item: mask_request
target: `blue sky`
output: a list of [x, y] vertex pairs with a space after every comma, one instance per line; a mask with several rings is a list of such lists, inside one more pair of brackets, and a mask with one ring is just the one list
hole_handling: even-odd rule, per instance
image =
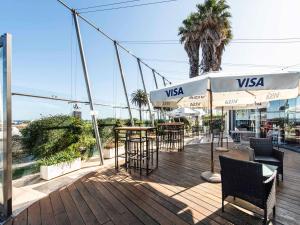
[[[23, 92], [43, 95], [75, 98], [83, 100], [87, 99], [74, 28], [70, 12], [63, 7], [54, 0], [43, 1], [25, 0], [21, 1], [12, 0], [1, 3], [0, 26], [0, 33], [10, 32], [13, 36], [13, 68], [12, 87], [13, 91]], [[175, 2], [127, 9], [84, 14], [116, 40], [178, 40], [177, 33], [182, 20], [191, 12], [195, 10], [195, 5], [204, 1], [196, 0], [179, 0]], [[231, 7], [233, 33], [235, 39], [255, 39], [300, 38], [299, 15], [300, 1], [294, 0], [261, 0], [243, 1], [233, 0], [227, 2]], [[112, 43], [81, 21], [80, 23], [92, 86], [92, 90], [96, 101], [110, 104], [125, 105], [124, 97], [114, 51]], [[300, 39], [298, 43], [232, 43], [226, 49], [223, 60], [223, 71], [252, 71], [279, 70], [283, 67], [300, 63]], [[13, 119], [34, 119], [44, 115], [63, 113], [70, 113], [72, 106], [65, 103], [36, 100], [20, 97], [13, 97]], [[178, 44], [165, 45], [123, 44], [141, 58], [183, 61], [189, 60], [182, 46]], [[161, 62], [155, 61], [146, 61], [172, 81], [181, 81], [188, 78], [188, 64], [183, 62]], [[123, 63], [129, 94], [142, 86], [135, 59], [121, 51], [121, 59]], [[68, 4], [75, 8], [117, 2], [113, 0], [74, 1], [68, 0]], [[109, 108], [97, 107], [100, 117], [118, 115], [127, 116], [127, 110], [114, 110]], [[143, 67], [146, 79], [147, 89], [151, 91], [154, 87], [151, 71]], [[228, 65], [231, 64], [247, 64], [270, 65], [275, 66], [261, 67]], [[81, 105], [85, 118], [88, 118], [88, 106]], [[300, 68], [296, 66], [289, 68], [295, 70]], [[152, 2], [155, 0], [145, 0], [142, 2]]]

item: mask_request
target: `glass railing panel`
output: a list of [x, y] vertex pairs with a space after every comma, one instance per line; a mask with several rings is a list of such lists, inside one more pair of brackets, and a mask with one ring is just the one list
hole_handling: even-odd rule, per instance
[[4, 155], [3, 148], [4, 147], [3, 144], [4, 139], [3, 132], [3, 122], [4, 124], [3, 117], [3, 96], [4, 92], [3, 87], [3, 78], [4, 74], [3, 67], [3, 49], [0, 45], [0, 172], [0, 202], [1, 204], [5, 203], [3, 201], [3, 153]]

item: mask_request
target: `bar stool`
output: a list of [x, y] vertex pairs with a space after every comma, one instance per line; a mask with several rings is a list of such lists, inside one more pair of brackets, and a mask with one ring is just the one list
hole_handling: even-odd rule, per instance
[[145, 147], [146, 139], [143, 137], [139, 138], [133, 137], [134, 138], [129, 138], [127, 141], [127, 156], [126, 167], [128, 168], [132, 168], [136, 170], [140, 170], [140, 173], [142, 173], [142, 168], [143, 162], [145, 158]]
[[156, 150], [154, 146], [156, 145], [156, 136], [155, 134], [151, 134], [149, 135], [148, 136], [148, 144], [149, 152], [150, 156], [149, 154], [149, 160], [151, 157], [151, 165], [153, 165], [154, 159], [154, 154]]
[[212, 137], [212, 141], [213, 143], [215, 139], [217, 139], [219, 144], [220, 139], [220, 130], [218, 129], [213, 129], [212, 134], [213, 134]]

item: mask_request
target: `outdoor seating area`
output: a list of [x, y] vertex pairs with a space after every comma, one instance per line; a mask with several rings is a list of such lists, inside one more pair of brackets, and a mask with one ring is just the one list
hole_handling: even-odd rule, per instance
[[128, 0], [76, 1], [60, 0], [32, 3], [25, 1], [4, 1], [0, 15], [0, 158], [0, 225], [159, 225], [300, 225], [300, 60], [299, 56], [300, 38], [298, 28], [300, 1], [290, 0], [284, 4], [279, 0], [272, 1], [272, 5], [258, 1], [201, 0]]
[[[160, 152], [158, 169], [148, 176], [139, 176], [139, 172], [129, 173], [122, 169], [118, 172], [113, 168], [100, 170], [92, 173], [38, 201], [9, 221], [5, 224], [41, 224], [41, 220], [45, 224], [241, 224], [263, 224], [264, 212], [253, 205], [261, 206], [258, 202], [263, 203], [259, 190], [264, 187], [262, 183], [264, 179], [257, 173], [262, 170], [261, 164], [249, 162], [249, 152], [244, 150], [233, 150], [221, 155], [232, 158], [238, 163], [221, 161], [225, 185], [208, 183], [201, 179], [200, 174], [209, 167], [210, 147], [207, 143], [201, 145], [190, 145], [185, 147], [185, 151], [179, 152]], [[276, 190], [276, 217], [269, 213], [270, 224], [297, 224], [300, 219], [299, 213], [300, 179], [300, 154], [285, 149], [284, 168], [285, 180], [277, 185], [264, 190], [273, 195]], [[241, 176], [238, 183], [240, 189], [230, 189], [236, 182], [228, 172]], [[216, 171], [220, 171], [219, 156], [215, 154], [215, 163]], [[237, 198], [230, 197], [226, 198], [224, 204], [224, 212], [222, 212], [222, 196], [233, 195]], [[247, 173], [240, 174], [241, 166], [248, 168]], [[253, 180], [246, 180], [246, 174], [253, 176]], [[274, 206], [273, 201], [268, 209]], [[253, 199], [254, 195], [260, 195]], [[229, 148], [234, 147], [230, 144]], [[260, 186], [256, 182], [260, 182]]]

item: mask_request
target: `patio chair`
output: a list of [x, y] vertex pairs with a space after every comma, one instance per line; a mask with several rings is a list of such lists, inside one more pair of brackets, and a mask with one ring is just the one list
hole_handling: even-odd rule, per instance
[[278, 166], [277, 172], [281, 175], [282, 180], [283, 182], [283, 166], [284, 152], [279, 150], [279, 146], [278, 149], [274, 148], [271, 138], [250, 138], [250, 160], [257, 162], [273, 165]]
[[220, 130], [218, 129], [213, 129], [212, 132], [212, 137], [213, 141], [212, 139], [213, 143], [215, 139], [217, 139], [219, 144], [220, 139]]
[[200, 132], [200, 127], [198, 126], [192, 126], [192, 136], [194, 137], [195, 136], [199, 136]]
[[267, 224], [268, 217], [273, 210], [273, 218], [275, 215], [276, 191], [276, 186], [275, 182], [276, 176], [276, 170], [271, 177], [267, 178], [263, 177], [263, 171], [262, 164], [254, 162], [243, 161], [229, 158], [224, 156], [219, 156], [221, 168], [222, 196], [222, 212], [224, 212], [224, 202], [227, 197], [230, 196], [236, 197], [246, 201], [264, 210], [264, 224]]

